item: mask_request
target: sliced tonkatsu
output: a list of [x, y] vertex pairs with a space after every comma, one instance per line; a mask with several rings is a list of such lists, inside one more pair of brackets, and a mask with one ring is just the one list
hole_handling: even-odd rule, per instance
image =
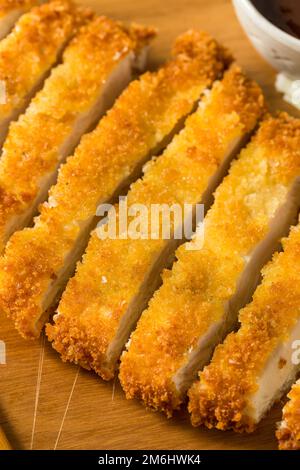
[[104, 17], [97, 17], [81, 28], [78, 34], [73, 38], [64, 52], [62, 63], [52, 70], [41, 91], [34, 97], [26, 111], [16, 122], [11, 123], [9, 132], [4, 144], [0, 162], [0, 252], [4, 250], [5, 245], [12, 233], [30, 223], [40, 202], [46, 199], [49, 187], [55, 182], [59, 165], [74, 150], [82, 135], [91, 128], [111, 105], [115, 99], [130, 80], [136, 57], [154, 34], [152, 29], [134, 26], [129, 29]]
[[[78, 265], [75, 277], [69, 281], [59, 306], [54, 325], [48, 326], [47, 333], [55, 349], [60, 353], [63, 359], [78, 363], [84, 367], [93, 369], [105, 379], [111, 379], [114, 375], [121, 352], [140, 314], [143, 310], [159, 281], [161, 269], [167, 265], [179, 241], [174, 238], [184, 221], [171, 218], [170, 240], [161, 236], [162, 222], [160, 218], [158, 229], [152, 237], [150, 223], [147, 228], [146, 235], [137, 239], [122, 236], [102, 238], [107, 228], [103, 226], [93, 233], [82, 263]], [[146, 208], [150, 214], [152, 206], [158, 204], [170, 207], [176, 203], [180, 208], [189, 203], [193, 209], [198, 202], [208, 203], [210, 195], [222, 177], [230, 159], [237, 153], [246, 136], [254, 127], [263, 110], [264, 103], [261, 91], [258, 86], [243, 75], [239, 68], [234, 66], [226, 74], [222, 81], [215, 84], [212, 90], [200, 104], [198, 110], [187, 119], [184, 129], [175, 137], [162, 155], [146, 165], [144, 177], [133, 184], [127, 196], [128, 207], [138, 204]], [[116, 209], [117, 219], [120, 213], [118, 205]]]
[[267, 117], [252, 140], [232, 165], [228, 175], [215, 193], [215, 201], [204, 221], [204, 237], [201, 229], [194, 240], [180, 247], [177, 253], [177, 260], [172, 270], [164, 273], [163, 285], [155, 294], [148, 308], [143, 314], [129, 342], [128, 351], [123, 354], [120, 372], [121, 382], [128, 398], [139, 397], [147, 406], [166, 412], [169, 416], [183, 401], [187, 390], [196, 378], [198, 373], [209, 361], [215, 347], [236, 325], [239, 310], [250, 300], [259, 279], [261, 269], [279, 245], [281, 237], [288, 233], [289, 227], [296, 219], [300, 204], [300, 121], [281, 113], [277, 118]]
[[40, 215], [35, 221], [34, 228], [27, 228], [11, 237], [1, 264], [1, 291], [2, 307], [7, 313], [12, 315], [21, 333], [25, 336], [38, 335], [50, 308], [74, 269], [75, 265], [87, 243], [89, 234], [94, 225], [98, 205], [109, 201], [140, 173], [142, 165], [171, 139], [171, 135], [183, 124], [184, 119], [192, 110], [202, 94], [223, 71], [229, 59], [226, 52], [207, 34], [195, 31], [190, 31], [177, 38], [174, 49], [174, 57], [156, 72], [148, 72], [130, 84], [92, 133], [85, 135], [75, 153], [60, 169], [57, 184], [51, 188], [48, 201], [40, 207]]
[[[294, 381], [300, 369], [299, 361], [293, 361], [293, 344], [300, 336], [300, 273], [299, 268], [300, 246], [300, 224], [292, 228], [288, 238], [283, 239], [283, 252], [276, 253], [273, 258], [262, 271], [263, 280], [255, 292], [252, 302], [239, 312], [240, 327], [238, 331], [230, 333], [222, 344], [216, 348], [211, 362], [200, 374], [200, 379], [189, 390], [189, 408], [193, 425], [197, 426], [202, 424], [223, 430], [232, 429], [238, 432], [252, 432], [274, 403], [279, 400]], [[296, 135], [300, 137], [300, 127]], [[299, 154], [299, 144], [295, 149]], [[285, 134], [284, 139], [290, 137]]]
[[0, 42], [0, 79], [3, 95], [0, 105], [0, 144], [1, 146], [7, 134], [10, 121], [15, 120], [21, 112], [23, 112], [35, 93], [39, 89], [52, 66], [58, 61], [62, 51], [67, 42], [76, 31], [79, 25], [87, 21], [92, 15], [87, 11], [76, 9], [72, 3], [65, 0], [53, 0], [52, 2], [36, 7], [21, 17], [10, 34]]

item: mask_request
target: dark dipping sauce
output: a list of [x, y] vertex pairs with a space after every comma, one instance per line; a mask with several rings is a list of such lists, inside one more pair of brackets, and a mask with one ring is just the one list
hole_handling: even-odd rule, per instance
[[300, 0], [250, 0], [253, 4], [262, 15], [279, 28], [284, 31], [295, 37], [300, 38]]

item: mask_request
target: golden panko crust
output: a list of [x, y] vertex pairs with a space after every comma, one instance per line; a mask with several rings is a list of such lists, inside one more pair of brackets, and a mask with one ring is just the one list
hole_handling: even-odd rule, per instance
[[104, 17], [98, 17], [80, 29], [80, 33], [74, 37], [64, 52], [62, 64], [53, 69], [43, 88], [34, 98], [24, 114], [20, 117], [18, 121], [11, 124], [9, 133], [4, 145], [0, 166], [0, 242], [2, 250], [8, 237], [7, 233], [13, 220], [24, 215], [34, 202], [39, 192], [44, 179], [55, 173], [57, 166], [60, 162], [60, 151], [61, 147], [72, 131], [77, 118], [87, 112], [94, 105], [103, 85], [117, 65], [128, 53], [137, 47], [137, 43], [114, 22]]
[[300, 450], [300, 380], [298, 380], [293, 386], [291, 390], [287, 396], [289, 400], [286, 404], [283, 409], [283, 418], [276, 433], [277, 438], [279, 442], [279, 450]]
[[2, 0], [0, 6], [0, 18], [6, 14], [10, 12], [15, 10], [20, 9], [23, 11], [27, 11], [28, 10], [39, 3], [39, 0]]
[[146, 73], [138, 80], [132, 82], [92, 133], [84, 136], [74, 155], [68, 158], [67, 163], [61, 167], [56, 185], [51, 188], [48, 202], [41, 206], [40, 215], [33, 228], [23, 230], [11, 237], [2, 265], [2, 271], [0, 292], [2, 308], [13, 317], [20, 332], [26, 337], [39, 334], [35, 326], [36, 321], [43, 313], [43, 299], [47, 290], [56, 279], [65, 262], [65, 258], [76, 242], [81, 224], [95, 215], [98, 204], [109, 200], [121, 181], [130, 175], [138, 163], [146, 157], [173, 129], [180, 120], [192, 111], [194, 105], [204, 91], [221, 72], [224, 65], [217, 43], [207, 35], [188, 32], [188, 38], [192, 36], [198, 45], [198, 55], [188, 56], [189, 51], [181, 52], [156, 72]]
[[0, 119], [10, 116], [13, 110], [23, 108], [27, 97], [45, 74], [57, 60], [58, 56], [64, 45], [73, 33], [75, 27], [84, 22], [90, 15], [86, 12], [79, 12], [71, 3], [64, 0], [56, 0], [35, 8], [20, 18], [12, 32], [0, 42], [0, 79], [5, 85], [5, 94], [6, 102], [0, 105]]
[[[199, 250], [191, 249], [197, 239], [180, 247], [176, 252], [177, 261], [171, 271], [165, 271], [161, 288], [156, 292], [147, 309], [143, 314], [134, 333], [132, 334], [128, 351], [123, 354], [120, 370], [121, 383], [128, 397], [137, 397], [142, 399], [147, 405], [171, 414], [173, 409], [178, 407], [185, 397], [176, 390], [173, 380], [177, 372], [186, 364], [199, 341], [224, 315], [224, 307], [235, 292], [237, 281], [245, 266], [247, 257], [255, 247], [268, 233], [270, 221], [279, 207], [284, 203], [293, 182], [300, 173], [300, 146], [299, 121], [293, 120], [284, 113], [275, 118], [269, 117], [265, 119], [258, 132], [247, 147], [242, 151], [238, 160], [233, 162], [229, 174], [216, 191], [214, 204], [208, 213], [204, 223], [205, 233], [203, 246]], [[285, 143], [281, 142], [284, 134], [289, 135]], [[160, 396], [160, 391], [165, 389], [169, 392]], [[165, 396], [170, 398], [165, 402]]]
[[[121, 320], [133, 298], [137, 294], [150, 267], [165, 245], [163, 239], [112, 239], [100, 240], [95, 231], [92, 235], [82, 263], [78, 265], [75, 277], [69, 283], [58, 308], [59, 315], [55, 319], [55, 324], [46, 328], [49, 338], [65, 360], [74, 361], [85, 366], [87, 364], [105, 379], [113, 377], [116, 364], [111, 364], [109, 374], [107, 365], [105, 361], [107, 349], [114, 338]], [[228, 146], [236, 138], [253, 128], [262, 110], [263, 101], [260, 89], [252, 82], [248, 81], [237, 67], [233, 67], [226, 75], [222, 82], [218, 82], [196, 112], [187, 119], [185, 127], [173, 140], [162, 155], [146, 165], [144, 177], [133, 184], [127, 198], [128, 206], [137, 202], [150, 208], [150, 204], [161, 203], [194, 204], [200, 200], [210, 179], [221, 163]], [[244, 105], [248, 105], [248, 112], [244, 122], [239, 114], [239, 109], [244, 109]], [[68, 333], [68, 322], [73, 324], [72, 334]]]
[[143, 25], [136, 23], [132, 22], [128, 28], [120, 22], [116, 23], [129, 35], [135, 45], [135, 50], [137, 54], [144, 46], [146, 46], [154, 39], [157, 34], [157, 29], [149, 26], [147, 27]]
[[233, 429], [238, 432], [252, 432], [256, 424], [248, 413], [247, 408], [250, 399], [258, 388], [258, 379], [275, 348], [287, 339], [292, 329], [299, 320], [300, 290], [299, 291], [300, 273], [298, 267], [300, 252], [300, 225], [292, 228], [289, 237], [283, 240], [284, 252], [275, 254], [272, 261], [266, 265], [262, 272], [263, 276], [263, 281], [257, 289], [253, 297], [253, 301], [240, 311], [239, 319], [241, 326], [237, 332], [229, 334], [224, 342], [216, 348], [211, 362], [200, 374], [200, 380], [193, 385], [189, 392], [189, 410], [191, 414], [192, 424], [196, 426], [204, 424], [208, 427], [215, 427], [222, 430]]

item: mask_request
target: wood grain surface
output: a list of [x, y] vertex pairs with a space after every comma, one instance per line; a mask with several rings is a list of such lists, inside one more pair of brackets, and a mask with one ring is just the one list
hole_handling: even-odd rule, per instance
[[[276, 407], [262, 423], [256, 433], [249, 435], [240, 435], [192, 428], [185, 412], [178, 413], [173, 419], [168, 420], [162, 415], [145, 410], [138, 402], [126, 401], [118, 383], [104, 383], [93, 374], [62, 363], [44, 338], [35, 342], [27, 342], [21, 339], [6, 319], [0, 316], [0, 340], [6, 343], [6, 365], [0, 365], [0, 423], [14, 449], [222, 449], [276, 449], [276, 442], [274, 436], [275, 427], [280, 415], [280, 406]], [[160, 31], [151, 51], [150, 66], [154, 67], [168, 57], [170, 47], [176, 35], [191, 27], [205, 29], [231, 49], [241, 66], [260, 83], [264, 90], [272, 110], [284, 109], [297, 114], [274, 90], [274, 72], [258, 55], [248, 41], [236, 19], [230, 0], [89, 0], [79, 2], [92, 6], [100, 13], [125, 21], [134, 21], [156, 26]]]

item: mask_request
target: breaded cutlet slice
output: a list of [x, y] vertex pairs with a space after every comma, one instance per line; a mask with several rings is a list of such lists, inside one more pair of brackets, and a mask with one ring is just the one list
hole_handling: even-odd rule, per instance
[[[252, 302], [239, 312], [240, 327], [238, 331], [229, 334], [223, 343], [216, 348], [211, 362], [200, 374], [200, 379], [189, 390], [189, 408], [193, 425], [198, 426], [203, 424], [210, 428], [215, 427], [222, 430], [232, 429], [238, 432], [252, 432], [274, 403], [279, 400], [294, 381], [300, 368], [300, 364], [293, 360], [293, 344], [300, 336], [300, 272], [299, 268], [300, 250], [300, 224], [292, 228], [289, 237], [283, 240], [283, 252], [276, 253], [271, 261], [262, 270], [263, 280], [255, 292]], [[299, 153], [299, 148], [294, 150]]]
[[39, 0], [2, 0], [0, 4], [0, 40], [6, 36], [10, 31], [20, 16], [29, 10], [33, 7], [41, 3]]
[[129, 29], [105, 17], [97, 17], [81, 28], [79, 32], [72, 40], [64, 51], [62, 64], [53, 69], [50, 76], [45, 82], [44, 86], [31, 102], [25, 113], [15, 122], [11, 123], [9, 132], [3, 148], [0, 164], [0, 253], [12, 234], [30, 223], [37, 210], [38, 204], [46, 199], [49, 187], [56, 181], [58, 167], [73, 151], [83, 134], [91, 128], [111, 105], [130, 80], [132, 71], [135, 65], [135, 52], [145, 46], [153, 35], [153, 30], [135, 26]]
[[36, 7], [21, 17], [10, 34], [0, 42], [0, 80], [4, 95], [0, 105], [0, 144], [1, 146], [7, 134], [10, 121], [15, 120], [21, 112], [23, 112], [34, 94], [41, 86], [47, 74], [51, 68], [58, 60], [65, 45], [74, 33], [79, 25], [87, 21], [92, 15], [87, 11], [79, 11], [71, 2], [64, 0], [53, 0], [52, 2]]
[[292, 387], [290, 391], [287, 396], [289, 400], [283, 408], [282, 419], [281, 423], [279, 425], [276, 435], [279, 442], [279, 450], [300, 450], [300, 378]]
[[129, 343], [128, 351], [123, 353], [120, 370], [121, 383], [128, 398], [140, 398], [146, 406], [162, 411], [169, 415], [183, 403], [188, 389], [196, 378], [198, 373], [209, 361], [215, 347], [236, 325], [239, 310], [250, 300], [258, 281], [261, 269], [278, 247], [281, 238], [288, 233], [289, 227], [296, 219], [300, 204], [300, 121], [282, 114], [275, 118], [269, 117], [265, 119], [251, 142], [241, 153], [238, 159], [232, 163], [229, 174], [215, 192], [215, 202], [204, 220], [204, 244], [199, 243], [203, 234], [200, 230], [194, 240], [180, 247], [176, 253], [177, 261], [171, 270], [164, 273], [162, 286], [155, 294], [148, 308], [142, 315]]
[[[145, 238], [134, 239], [121, 237], [102, 239], [101, 230], [105, 232], [108, 227], [102, 226], [92, 235], [82, 263], [78, 265], [76, 275], [68, 284], [58, 308], [58, 314], [54, 318], [55, 323], [47, 328], [48, 337], [53, 342], [53, 346], [61, 355], [63, 359], [77, 363], [86, 368], [93, 369], [104, 379], [110, 379], [114, 376], [120, 355], [137, 320], [159, 282], [161, 269], [167, 265], [179, 242], [174, 235], [184, 221], [177, 222], [172, 218], [170, 240], [161, 236], [162, 222], [160, 217], [159, 226], [151, 238], [152, 225], [148, 224]], [[234, 66], [225, 75], [221, 82], [217, 82], [194, 114], [187, 119], [185, 127], [173, 140], [162, 155], [146, 165], [144, 177], [133, 184], [127, 196], [128, 208], [136, 203], [141, 204], [150, 212], [154, 204], [165, 204], [170, 208], [175, 202], [181, 209], [186, 203], [195, 208], [196, 203], [201, 202], [208, 205], [210, 196], [226, 170], [230, 160], [239, 150], [246, 136], [254, 127], [263, 110], [264, 102], [260, 88], [252, 81], [247, 79], [238, 67]]]
[[48, 201], [40, 207], [40, 214], [32, 228], [27, 228], [12, 236], [5, 252], [4, 258], [1, 262], [0, 282], [0, 294], [3, 309], [14, 318], [17, 327], [23, 336], [34, 336], [38, 335], [51, 307], [70, 276], [88, 241], [89, 232], [95, 227], [95, 217], [98, 205], [109, 201], [140, 172], [143, 164], [160, 149], [164, 147], [171, 136], [183, 122], [203, 93], [222, 72], [228, 61], [227, 53], [206, 33], [195, 31], [188, 31], [176, 40], [172, 59], [155, 72], [148, 72], [130, 84], [93, 132], [84, 137], [74, 153], [60, 169], [57, 184], [51, 188]]

